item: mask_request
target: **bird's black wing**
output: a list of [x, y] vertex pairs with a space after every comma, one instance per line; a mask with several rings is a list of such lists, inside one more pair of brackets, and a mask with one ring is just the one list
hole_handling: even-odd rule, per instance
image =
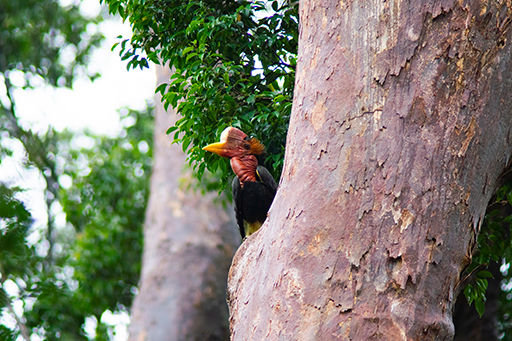
[[242, 191], [239, 180], [238, 176], [235, 176], [232, 183], [232, 191], [234, 204], [234, 208], [237, 224], [239, 228], [242, 239], [245, 238], [245, 232], [243, 214]]
[[272, 194], [274, 197], [277, 190], [277, 184], [276, 182], [270, 173], [265, 167], [260, 165], [261, 166], [258, 166], [256, 170], [256, 174], [258, 178], [258, 181], [262, 182], [269, 190]]

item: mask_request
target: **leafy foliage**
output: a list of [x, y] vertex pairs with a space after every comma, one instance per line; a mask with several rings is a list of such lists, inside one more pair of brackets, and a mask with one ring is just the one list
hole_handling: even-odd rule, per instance
[[37, 297], [31, 309], [25, 312], [26, 323], [27, 327], [43, 330], [46, 340], [57, 340], [61, 339], [74, 340], [88, 340], [82, 327], [87, 312], [81, 310], [82, 304], [74, 297], [75, 292], [69, 288], [68, 284], [54, 278], [43, 278], [32, 286], [36, 290], [25, 290], [24, 294], [33, 297]]
[[290, 2], [272, 1], [268, 2], [258, 1], [149, 1], [105, 0], [112, 13], [118, 13], [132, 24], [133, 34], [131, 40], [125, 39], [120, 43], [122, 59], [129, 60], [128, 67], [146, 67], [149, 60], [174, 68], [174, 72], [168, 84], [161, 85], [157, 89], [163, 96], [164, 105], [176, 107], [182, 117], [167, 133], [174, 133], [174, 141], [181, 143], [200, 179], [207, 168], [214, 174], [219, 170], [225, 187], [231, 174], [228, 161], [204, 152], [201, 147], [216, 140], [227, 126], [235, 126], [258, 138], [266, 145], [268, 154], [267, 165], [275, 177], [279, 177], [284, 158], [284, 148], [292, 101], [298, 36], [298, 10]]
[[[6, 96], [0, 103], [0, 154], [3, 158], [12, 154], [10, 147], [14, 140], [26, 152], [25, 167], [39, 171], [46, 183], [45, 197], [48, 218], [44, 227], [34, 225], [30, 214], [18, 197], [21, 190], [0, 184], [0, 312], [16, 320], [15, 327], [0, 324], [0, 340], [28, 339], [34, 333], [46, 340], [88, 340], [83, 326], [87, 318], [97, 321], [95, 340], [109, 340], [113, 329], [101, 322], [101, 316], [106, 309], [113, 311], [126, 310], [133, 297], [133, 288], [138, 281], [142, 240], [142, 220], [146, 203], [151, 162], [152, 120], [151, 110], [145, 113], [124, 111], [123, 121], [126, 127], [123, 137], [113, 139], [90, 136], [84, 137], [94, 141], [93, 149], [77, 149], [75, 141], [77, 137], [69, 133], [58, 134], [50, 128], [45, 134], [36, 134], [21, 125], [16, 114], [16, 105], [13, 93], [21, 88], [29, 88], [42, 81], [49, 85], [70, 86], [75, 76], [97, 77], [86, 69], [89, 54], [99, 43], [102, 37], [94, 27], [102, 18], [86, 18], [81, 15], [78, 2], [63, 8], [57, 0], [0, 0], [0, 79], [5, 86]], [[55, 223], [55, 207], [62, 207], [67, 216], [68, 223], [63, 226]], [[18, 316], [13, 309], [14, 303], [23, 305], [23, 316]], [[10, 82], [15, 74], [24, 78], [24, 84]], [[62, 181], [69, 183], [64, 189], [61, 185]], [[87, 215], [80, 210], [87, 206]], [[15, 286], [17, 293], [11, 292]]]
[[[31, 216], [23, 204], [19, 200], [14, 198], [14, 195], [20, 190], [15, 188], [10, 189], [0, 183], [0, 263], [1, 279], [2, 285], [7, 278], [7, 274], [22, 277], [28, 273], [27, 269], [23, 267], [19, 267], [19, 262], [29, 262], [29, 259], [32, 255], [32, 250], [26, 244], [25, 239], [27, 236], [29, 228], [32, 222]], [[6, 306], [8, 299], [4, 290], [2, 291], [0, 303], [2, 307]]]
[[[66, 215], [68, 224], [54, 241], [64, 251], [54, 253], [51, 267], [46, 266], [48, 256], [37, 251], [37, 246], [44, 241], [44, 235], [37, 243], [29, 244], [30, 233], [36, 233], [30, 214], [19, 200], [15, 199], [16, 190], [0, 184], [0, 265], [2, 283], [9, 280], [19, 285], [20, 295], [11, 298], [0, 285], [0, 307], [9, 305], [12, 300], [21, 299], [25, 304], [24, 316], [27, 328], [44, 331], [45, 340], [69, 339], [74, 340], [87, 340], [83, 327], [86, 317], [94, 316], [97, 322], [96, 339], [109, 340], [110, 327], [101, 323], [101, 316], [107, 309], [111, 311], [126, 311], [131, 305], [140, 274], [144, 212], [147, 202], [152, 161], [152, 111], [150, 107], [146, 112], [125, 111], [123, 118], [127, 125], [120, 138], [97, 137], [89, 135], [78, 136], [65, 132], [61, 134], [54, 133], [53, 137], [57, 143], [53, 149], [59, 161], [56, 168], [60, 180], [66, 178], [71, 184], [68, 190], [61, 187], [58, 198]], [[73, 148], [74, 139], [91, 139], [94, 143], [93, 148]], [[2, 328], [0, 332], [5, 334], [5, 338], [18, 336], [18, 331]]]
[[[55, 169], [54, 150], [55, 140], [51, 130], [44, 136], [39, 136], [20, 126], [16, 114], [16, 104], [12, 95], [16, 87], [11, 82], [11, 76], [14, 71], [23, 76], [25, 82], [16, 86], [24, 88], [32, 86], [34, 78], [39, 78], [52, 85], [70, 85], [73, 77], [83, 72], [88, 53], [101, 41], [101, 35], [94, 33], [93, 25], [100, 19], [85, 18], [81, 15], [78, 6], [61, 7], [57, 0], [24, 0], [16, 1], [0, 0], [0, 78], [4, 83], [7, 99], [0, 102], [0, 115], [1, 139], [0, 155], [5, 156], [12, 154], [4, 142], [15, 140], [21, 143], [27, 153], [26, 167], [34, 167], [40, 170], [47, 184], [46, 200], [49, 206], [53, 203], [58, 185]], [[2, 325], [0, 331], [2, 339], [15, 339], [20, 335], [26, 340], [30, 336], [21, 319], [15, 315], [11, 305], [14, 300], [22, 300], [27, 312], [33, 303], [33, 314], [26, 314], [27, 325], [31, 325], [45, 296], [55, 289], [61, 293], [56, 296], [64, 299], [60, 301], [61, 307], [73, 308], [64, 298], [70, 295], [62, 269], [64, 254], [56, 256], [51, 247], [62, 238], [54, 238], [52, 217], [49, 212], [46, 237], [33, 230], [30, 215], [15, 196], [21, 190], [1, 185], [1, 192], [0, 210], [2, 214], [0, 221], [2, 232], [0, 251], [3, 312], [8, 313], [16, 318], [16, 328], [12, 330]], [[67, 330], [64, 326], [67, 322], [63, 318], [61, 323], [46, 323], [46, 339], [51, 340], [62, 330]], [[64, 312], [54, 309], [60, 303], [56, 301], [47, 303], [46, 313], [61, 314]], [[12, 297], [8, 295], [5, 286], [7, 282], [18, 287], [19, 294]], [[81, 331], [82, 319], [75, 330], [75, 334], [83, 336]], [[39, 242], [50, 244], [50, 248], [39, 248]], [[65, 316], [77, 316], [70, 313]], [[32, 237], [39, 234], [40, 238]]]
[[[64, 8], [55, 0], [0, 0], [0, 21], [2, 25], [0, 29], [0, 73], [16, 69], [24, 72], [28, 80], [35, 75], [40, 75], [50, 84], [71, 85], [71, 81], [79, 68], [85, 65], [91, 49], [98, 45], [102, 37], [100, 34], [87, 30], [87, 26], [98, 22], [101, 18], [84, 18], [81, 14], [78, 6], [74, 5]], [[64, 54], [70, 55], [64, 58]]]
[[[8, 188], [0, 183], [0, 263], [1, 277], [0, 282], [2, 307], [12, 309], [12, 301], [17, 297], [12, 297], [7, 294], [5, 287], [7, 281], [14, 283], [22, 293], [19, 297], [24, 300], [37, 298], [36, 303], [28, 316], [28, 323], [35, 316], [46, 315], [46, 324], [43, 324], [49, 333], [54, 327], [57, 331], [66, 330], [67, 320], [71, 319], [78, 314], [68, 302], [64, 301], [60, 295], [70, 293], [65, 283], [55, 278], [53, 273], [47, 272], [41, 273], [44, 256], [38, 254], [35, 246], [29, 244], [27, 240], [31, 232], [32, 218], [22, 202], [14, 197], [20, 190], [16, 188]], [[0, 333], [4, 339], [16, 339], [20, 332], [20, 328], [11, 331], [7, 327], [1, 326]], [[39, 314], [38, 307], [46, 305], [42, 302], [46, 302], [47, 309]], [[57, 309], [58, 304], [67, 309]], [[53, 299], [58, 291], [58, 299]], [[49, 335], [49, 340], [54, 339]], [[47, 296], [53, 296], [50, 300]], [[77, 325], [82, 326], [82, 322]]]
[[[69, 150], [60, 154], [68, 159], [64, 170], [73, 180], [73, 186], [68, 190], [61, 190], [62, 203], [69, 222], [74, 226], [78, 234], [74, 250], [76, 260], [73, 264], [75, 271], [75, 277], [80, 283], [79, 300], [88, 307], [90, 313], [99, 317], [107, 309], [114, 310], [131, 306], [134, 290], [138, 283], [141, 265], [142, 243], [142, 229], [144, 221], [144, 213], [149, 193], [149, 178], [152, 162], [152, 112], [150, 108], [145, 114], [129, 110], [123, 118], [131, 124], [123, 133], [124, 138], [96, 138], [96, 145], [90, 150]], [[91, 171], [86, 175], [82, 175], [84, 162]], [[80, 163], [72, 162], [81, 159]]]
[[[481, 317], [485, 310], [486, 292], [488, 284], [487, 279], [493, 276], [488, 270], [478, 271], [479, 268], [483, 268], [492, 261], [502, 264], [510, 264], [512, 261], [512, 239], [510, 227], [512, 220], [512, 183], [507, 183], [499, 189], [495, 197], [489, 205], [485, 218], [484, 223], [478, 237], [478, 247], [473, 257], [472, 263], [466, 272], [470, 273], [476, 270], [476, 279], [464, 289], [465, 296], [470, 304], [474, 302], [477, 311]], [[502, 289], [504, 289], [502, 294], [500, 312], [498, 316], [499, 325], [499, 329], [503, 332], [510, 329], [511, 325], [508, 320], [512, 306], [512, 296], [510, 292], [512, 285], [508, 285], [512, 280], [512, 273], [507, 271], [502, 274]]]

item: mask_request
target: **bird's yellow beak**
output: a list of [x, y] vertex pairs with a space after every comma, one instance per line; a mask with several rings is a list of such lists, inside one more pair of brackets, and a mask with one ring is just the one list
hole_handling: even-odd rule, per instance
[[224, 156], [226, 150], [225, 149], [226, 142], [217, 142], [208, 145], [202, 148], [203, 150], [211, 152], [221, 156]]

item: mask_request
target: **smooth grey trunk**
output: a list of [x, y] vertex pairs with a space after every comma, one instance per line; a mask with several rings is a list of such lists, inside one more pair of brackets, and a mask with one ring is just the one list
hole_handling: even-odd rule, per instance
[[[183, 171], [186, 157], [179, 145], [171, 145], [172, 136], [166, 136], [166, 131], [178, 119], [175, 111], [165, 112], [157, 94], [155, 105], [154, 165], [151, 177], [150, 194], [144, 230], [144, 247], [140, 288], [131, 310], [130, 341], [228, 340], [229, 336], [227, 306], [225, 301], [227, 274], [233, 255], [240, 241], [231, 212], [224, 210], [218, 202], [217, 192], [205, 196], [186, 189], [187, 182], [193, 181], [189, 171]], [[171, 74], [167, 68], [157, 67], [158, 83], [168, 82]]]
[[296, 85], [281, 183], [267, 221], [258, 232], [246, 240], [236, 254], [230, 273], [228, 292], [232, 340], [452, 340], [454, 333], [452, 313], [459, 287], [460, 274], [469, 264], [487, 204], [499, 184], [500, 176], [510, 165], [512, 149], [512, 57], [511, 30], [512, 6], [509, 1], [397, 1], [324, 1], [300, 0], [300, 31]]

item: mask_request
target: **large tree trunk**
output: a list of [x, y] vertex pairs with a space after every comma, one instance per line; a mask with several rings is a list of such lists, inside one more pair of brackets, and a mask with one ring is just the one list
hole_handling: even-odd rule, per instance
[[[229, 336], [227, 306], [225, 300], [227, 274], [232, 257], [240, 241], [232, 215], [214, 203], [217, 193], [212, 193], [205, 196], [185, 189], [184, 181], [191, 182], [191, 172], [183, 172], [185, 157], [180, 145], [171, 145], [172, 137], [166, 135], [166, 131], [177, 119], [175, 112], [167, 113], [162, 107], [159, 96], [156, 96], [154, 152], [154, 163], [144, 233], [144, 248], [140, 291], [133, 304], [129, 341], [227, 340]], [[169, 81], [170, 73], [169, 69], [157, 68], [158, 84]]]
[[301, 25], [295, 96], [288, 136], [285, 164], [279, 190], [266, 222], [259, 232], [249, 238], [237, 252], [230, 273], [228, 292], [232, 340], [451, 340], [454, 334], [452, 315], [461, 272], [469, 263], [487, 204], [504, 169], [509, 166], [512, 149], [512, 72], [510, 34], [511, 2], [479, 1], [321, 1], [305, 0], [300, 2]]

